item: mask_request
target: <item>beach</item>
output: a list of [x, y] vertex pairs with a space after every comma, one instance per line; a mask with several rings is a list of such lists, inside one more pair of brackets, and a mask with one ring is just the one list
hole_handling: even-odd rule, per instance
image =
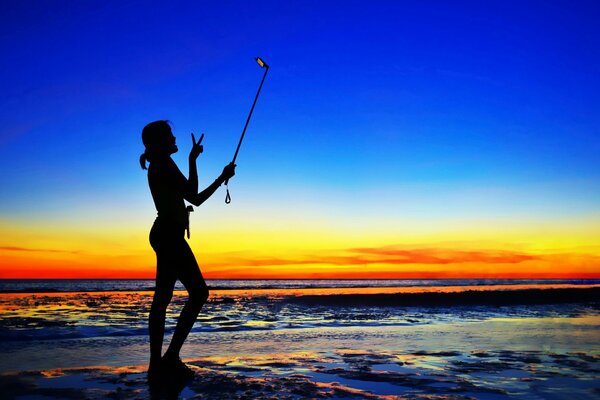
[[[256, 283], [257, 290], [245, 283], [214, 290], [183, 349], [182, 358], [196, 369], [196, 379], [183, 383], [177, 382], [158, 389], [147, 386], [145, 373], [148, 356], [147, 316], [152, 297], [151, 290], [126, 290], [133, 287], [122, 284], [114, 291], [115, 282], [100, 283], [96, 291], [19, 292], [12, 287], [0, 294], [0, 352], [0, 388], [7, 398], [270, 398], [493, 399], [600, 398], [600, 289], [597, 282], [506, 283], [500, 282], [391, 286], [372, 284], [289, 284]], [[167, 316], [167, 337], [172, 331], [179, 311], [186, 298], [185, 291], [176, 291]]]

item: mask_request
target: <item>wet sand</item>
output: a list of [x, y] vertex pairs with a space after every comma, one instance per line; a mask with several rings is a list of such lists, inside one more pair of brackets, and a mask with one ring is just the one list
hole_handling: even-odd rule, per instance
[[[445, 289], [441, 291], [365, 293], [355, 289], [323, 290], [321, 296], [310, 291], [292, 295], [276, 290], [214, 293], [184, 347], [182, 357], [194, 367], [197, 376], [189, 382], [171, 381], [153, 388], [147, 384], [145, 374], [148, 346], [145, 323], [152, 292], [114, 292], [0, 295], [0, 353], [0, 391], [3, 399], [89, 398], [94, 399], [114, 398], [303, 399], [309, 398], [428, 399], [600, 399], [600, 310], [596, 288], [526, 289], [514, 294], [513, 288], [479, 291]], [[169, 311], [168, 332], [172, 331], [176, 316], [185, 299], [184, 293], [177, 293]], [[451, 296], [472, 296], [469, 301], [456, 303]], [[441, 296], [444, 304], [428, 304], [432, 296]], [[409, 298], [411, 306], [399, 306]]]
[[4, 398], [42, 398], [135, 399], [158, 398], [253, 399], [306, 399], [335, 398], [384, 399], [482, 399], [539, 398], [592, 399], [600, 396], [600, 385], [597, 378], [600, 373], [600, 357], [578, 353], [561, 354], [540, 352], [488, 351], [459, 352], [450, 350], [433, 352], [423, 351], [404, 353], [344, 349], [328, 352], [303, 352], [262, 356], [234, 356], [208, 357], [187, 360], [196, 373], [195, 379], [186, 381], [169, 380], [152, 386], [147, 385], [144, 365], [121, 367], [94, 367], [50, 370], [31, 372], [13, 372], [0, 374], [0, 388]]

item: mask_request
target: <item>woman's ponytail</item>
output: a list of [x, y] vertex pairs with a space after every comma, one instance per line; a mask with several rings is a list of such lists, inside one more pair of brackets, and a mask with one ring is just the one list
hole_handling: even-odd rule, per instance
[[144, 153], [140, 154], [139, 160], [141, 168], [145, 170], [147, 169], [146, 162], [152, 163], [154, 158], [160, 158], [163, 154], [167, 156], [173, 152], [169, 153], [169, 141], [173, 139], [171, 128], [168, 120], [159, 120], [150, 123], [145, 126], [142, 131], [142, 139], [145, 149]]
[[146, 162], [148, 159], [146, 152], [145, 152], [141, 154], [139, 160], [141, 168], [145, 170], [147, 169], [146, 164]]

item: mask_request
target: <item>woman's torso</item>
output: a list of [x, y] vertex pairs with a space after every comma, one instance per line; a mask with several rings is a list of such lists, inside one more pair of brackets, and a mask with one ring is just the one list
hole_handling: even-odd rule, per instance
[[184, 188], [182, 184], [182, 178], [185, 182], [185, 179], [172, 159], [168, 158], [151, 162], [148, 171], [148, 180], [150, 189], [155, 205], [158, 214], [156, 222], [167, 225], [172, 225], [184, 229], [188, 226], [188, 215], [184, 201]]

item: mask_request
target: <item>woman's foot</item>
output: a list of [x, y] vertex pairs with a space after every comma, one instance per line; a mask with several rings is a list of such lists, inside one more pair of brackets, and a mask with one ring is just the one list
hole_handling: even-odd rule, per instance
[[156, 381], [161, 377], [162, 373], [162, 369], [158, 363], [150, 363], [147, 373], [147, 380], [150, 381]]
[[195, 371], [186, 364], [178, 357], [164, 357], [161, 361], [161, 369], [163, 373], [168, 374], [174, 376], [180, 376], [186, 379], [192, 379], [195, 375]]

